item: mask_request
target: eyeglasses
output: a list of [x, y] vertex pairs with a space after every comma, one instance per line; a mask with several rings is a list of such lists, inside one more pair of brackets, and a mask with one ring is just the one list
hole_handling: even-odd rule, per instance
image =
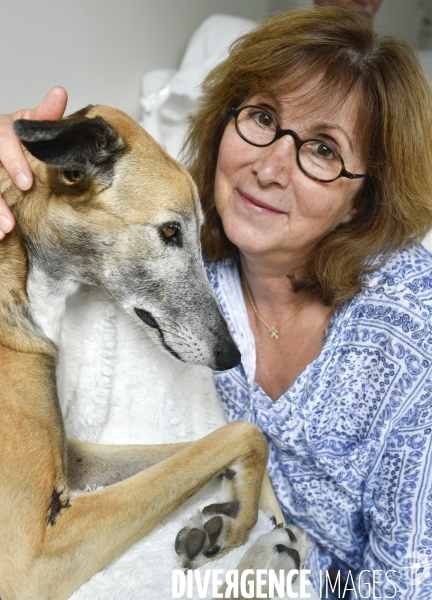
[[316, 139], [302, 140], [295, 131], [288, 129], [281, 129], [273, 115], [259, 106], [245, 106], [239, 109], [231, 108], [229, 112], [235, 119], [236, 129], [241, 138], [250, 144], [259, 147], [267, 147], [285, 135], [289, 135], [293, 137], [297, 152], [297, 163], [301, 170], [309, 177], [317, 181], [325, 183], [332, 182], [343, 176], [349, 179], [365, 178], [367, 174], [354, 174], [347, 171], [341, 156], [335, 148], [326, 142]]

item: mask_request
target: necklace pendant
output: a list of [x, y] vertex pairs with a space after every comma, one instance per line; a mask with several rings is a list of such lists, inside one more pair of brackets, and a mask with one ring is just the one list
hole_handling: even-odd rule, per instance
[[268, 329], [271, 338], [279, 339], [278, 333], [278, 329], [275, 327], [269, 327]]

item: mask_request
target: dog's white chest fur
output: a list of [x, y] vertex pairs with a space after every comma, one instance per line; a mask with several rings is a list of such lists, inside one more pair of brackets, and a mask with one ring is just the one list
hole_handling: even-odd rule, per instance
[[30, 303], [30, 313], [35, 323], [41, 330], [45, 336], [58, 345], [60, 338], [60, 332], [62, 320], [65, 312], [66, 303], [66, 299], [78, 289], [79, 283], [69, 280], [70, 281], [55, 282], [41, 269], [34, 265], [30, 269], [27, 282], [27, 291]]

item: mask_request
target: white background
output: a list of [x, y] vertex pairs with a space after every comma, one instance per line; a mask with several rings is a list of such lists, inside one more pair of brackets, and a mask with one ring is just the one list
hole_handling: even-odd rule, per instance
[[[123, 109], [135, 118], [139, 118], [140, 81], [143, 74], [151, 69], [178, 66], [191, 34], [206, 17], [215, 13], [225, 13], [256, 19], [271, 12], [312, 5], [312, 0], [0, 0], [1, 47], [0, 75], [1, 81], [0, 114], [36, 104], [53, 85], [64, 85], [70, 94], [69, 113], [91, 103], [108, 104]], [[416, 44], [425, 3], [432, 0], [383, 0], [376, 27], [380, 30], [398, 34]]]

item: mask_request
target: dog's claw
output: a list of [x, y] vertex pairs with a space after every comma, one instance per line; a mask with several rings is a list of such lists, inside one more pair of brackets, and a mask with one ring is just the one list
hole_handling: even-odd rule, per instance
[[290, 539], [290, 542], [295, 543], [297, 542], [297, 538], [293, 531], [288, 527], [286, 527], [284, 528], [288, 535]]
[[216, 545], [207, 550], [204, 554], [205, 557], [211, 557], [215, 555], [220, 550], [220, 546]]

